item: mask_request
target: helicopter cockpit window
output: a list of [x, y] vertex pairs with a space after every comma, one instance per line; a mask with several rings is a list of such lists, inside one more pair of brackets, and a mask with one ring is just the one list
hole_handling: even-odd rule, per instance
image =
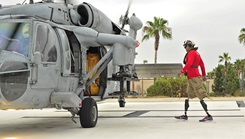
[[57, 50], [55, 46], [56, 45], [55, 32], [52, 30], [46, 25], [38, 25], [37, 31], [36, 42], [36, 47], [35, 51], [39, 51], [42, 55], [42, 61], [45, 62], [56, 62], [57, 58]]
[[17, 22], [9, 23], [0, 22], [0, 49], [9, 51], [13, 51], [21, 54], [27, 57], [29, 53], [30, 32], [29, 31], [30, 24], [25, 22]]

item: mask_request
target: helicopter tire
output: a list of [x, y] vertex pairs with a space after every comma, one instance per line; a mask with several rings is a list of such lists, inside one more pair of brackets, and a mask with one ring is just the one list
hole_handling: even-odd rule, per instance
[[84, 99], [82, 103], [82, 107], [80, 109], [79, 113], [80, 119], [80, 123], [83, 128], [88, 128], [95, 127], [97, 123], [98, 117], [98, 110], [96, 102], [93, 98], [88, 98]]

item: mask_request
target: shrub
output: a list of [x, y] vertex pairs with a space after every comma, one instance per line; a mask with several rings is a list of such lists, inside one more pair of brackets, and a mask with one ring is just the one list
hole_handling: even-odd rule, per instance
[[239, 91], [241, 90], [237, 90], [236, 92], [235, 90], [234, 96], [236, 97], [240, 97], [245, 96], [245, 91], [241, 92]]
[[154, 85], [150, 86], [147, 90], [147, 96], [176, 96], [176, 93], [179, 89], [182, 93], [182, 95], [185, 91], [187, 79], [186, 77], [181, 77], [183, 78], [157, 78], [157, 79]]
[[216, 93], [214, 92], [212, 92], [208, 94], [210, 97], [215, 97], [216, 95]]

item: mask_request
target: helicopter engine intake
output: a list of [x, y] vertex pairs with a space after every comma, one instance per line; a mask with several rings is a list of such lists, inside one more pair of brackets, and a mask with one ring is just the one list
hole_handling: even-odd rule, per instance
[[81, 4], [74, 7], [75, 8], [70, 11], [71, 22], [72, 20], [73, 24], [78, 25], [84, 27], [88, 27], [92, 28], [97, 31], [103, 33], [113, 33], [113, 24], [111, 20], [102, 12], [90, 4], [84, 2], [84, 3]]

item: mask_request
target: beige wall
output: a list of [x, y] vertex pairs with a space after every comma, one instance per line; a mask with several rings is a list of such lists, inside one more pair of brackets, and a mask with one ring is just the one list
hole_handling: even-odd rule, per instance
[[147, 88], [148, 88], [152, 85], [154, 84], [154, 79], [140, 79], [140, 81], [135, 81], [131, 82], [131, 90], [133, 91], [137, 91], [135, 92], [139, 93], [139, 96], [146, 96], [146, 92]]
[[205, 82], [207, 90], [207, 93], [211, 93], [212, 91], [212, 86], [214, 82], [214, 79], [207, 79], [207, 81]]

